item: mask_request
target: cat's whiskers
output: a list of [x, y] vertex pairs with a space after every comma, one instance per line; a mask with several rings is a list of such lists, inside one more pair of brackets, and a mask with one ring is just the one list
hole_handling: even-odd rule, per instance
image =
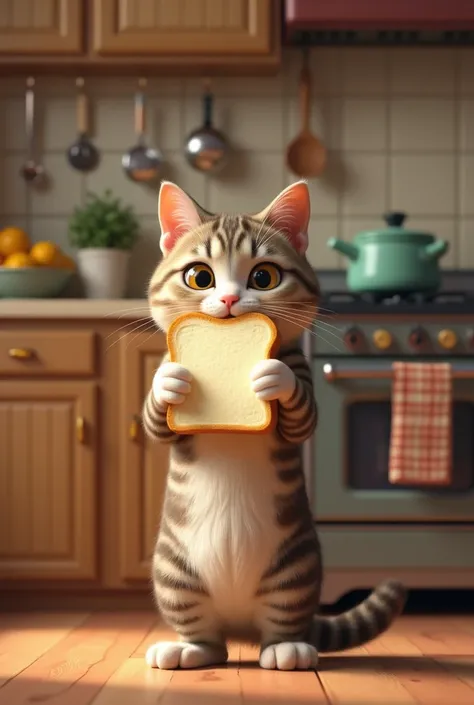
[[[317, 325], [313, 322], [301, 321], [290, 314], [283, 314], [280, 312], [268, 311], [276, 319], [280, 318], [281, 320], [292, 324], [311, 335], [317, 338], [319, 338], [339, 352], [342, 352], [342, 347], [337, 347], [334, 343], [327, 339], [317, 330], [312, 330], [313, 325], [317, 329]], [[333, 335], [338, 340], [339, 340], [338, 336], [330, 331], [324, 329], [324, 332]]]
[[109, 334], [104, 339], [107, 340], [121, 331], [124, 330], [130, 326], [132, 326], [131, 330], [126, 332], [128, 333], [134, 331], [136, 326], [142, 327], [146, 322], [151, 323], [152, 319], [149, 315], [144, 319], [138, 320], [134, 319], [128, 322], [117, 329], [115, 329]]
[[[305, 313], [305, 311], [300, 309], [292, 310], [288, 310], [287, 304], [281, 303], [271, 303], [267, 305], [270, 306], [288, 313], [288, 314], [292, 316], [296, 313]], [[318, 322], [319, 324], [335, 330], [340, 333], [342, 329], [321, 319], [317, 311], [312, 316], [313, 321]], [[290, 303], [297, 303], [295, 302], [287, 302]]]
[[115, 312], [111, 312], [107, 314], [104, 314], [103, 318], [108, 318], [112, 317], [117, 318], [122, 318], [133, 313], [144, 311], [149, 312], [149, 308], [147, 305], [143, 305], [143, 306], [126, 309], [124, 309], [118, 314]]
[[[122, 341], [126, 336], [145, 332], [151, 328], [151, 327], [155, 328], [156, 326], [155, 322], [151, 319], [149, 319], [140, 323], [134, 328], [128, 331], [126, 331], [121, 335], [107, 347], [105, 352], [107, 353], [114, 348], [114, 346]], [[114, 335], [122, 329], [119, 329], [119, 331], [114, 331]]]
[[[286, 315], [290, 317], [290, 319], [305, 324], [308, 328], [321, 329], [335, 338], [339, 341], [341, 340], [340, 331], [341, 330], [337, 329], [337, 333], [322, 326], [322, 322], [309, 316], [307, 317], [302, 314], [295, 315], [293, 312], [291, 313], [286, 312]], [[278, 315], [281, 313], [285, 314], [285, 312], [277, 309], [278, 310], [274, 310], [274, 315]], [[268, 309], [269, 313], [272, 309]]]

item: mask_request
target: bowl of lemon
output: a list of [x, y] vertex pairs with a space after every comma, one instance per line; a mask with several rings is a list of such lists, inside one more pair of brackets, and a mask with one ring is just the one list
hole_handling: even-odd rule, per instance
[[16, 227], [7, 227], [0, 231], [0, 298], [53, 298], [61, 295], [75, 271], [75, 264], [73, 260], [61, 251], [60, 247], [51, 241], [43, 241], [32, 244], [26, 232]]

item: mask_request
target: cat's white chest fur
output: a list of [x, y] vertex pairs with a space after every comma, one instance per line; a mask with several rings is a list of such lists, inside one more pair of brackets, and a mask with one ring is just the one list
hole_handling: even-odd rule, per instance
[[198, 461], [194, 464], [187, 483], [188, 515], [186, 538], [190, 558], [212, 596], [214, 606], [223, 619], [230, 622], [249, 617], [252, 609], [252, 597], [278, 545], [279, 537], [274, 518], [274, 471], [270, 464], [269, 437], [261, 435], [205, 434], [195, 436], [195, 453]]

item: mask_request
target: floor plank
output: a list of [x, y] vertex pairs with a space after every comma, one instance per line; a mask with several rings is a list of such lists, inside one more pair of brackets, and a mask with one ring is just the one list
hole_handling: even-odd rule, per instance
[[332, 705], [386, 705], [417, 705], [418, 701], [413, 697], [390, 667], [389, 663], [370, 658], [369, 653], [365, 647], [348, 650], [340, 655], [329, 655], [321, 657], [320, 667], [318, 673], [319, 677]]
[[31, 613], [20, 615], [16, 614], [0, 615], [0, 688], [9, 681], [24, 670], [86, 620], [88, 613]]
[[164, 671], [156, 669], [152, 669], [147, 665], [142, 657], [133, 657], [126, 660], [111, 677], [99, 693], [92, 701], [92, 705], [156, 705], [168, 686], [173, 675], [173, 671]]
[[258, 663], [259, 652], [257, 648], [242, 646], [240, 650], [240, 667], [239, 671], [244, 705], [262, 705], [267, 701], [280, 705], [305, 705], [311, 703], [315, 705], [328, 705], [328, 700], [317, 675], [313, 672], [289, 672], [267, 671], [259, 668]]
[[228, 666], [190, 671], [162, 671], [147, 667], [144, 658], [148, 646], [158, 640], [174, 640], [175, 636], [150, 611], [88, 614], [40, 613], [0, 615], [0, 705], [28, 705], [49, 702], [53, 705], [213, 705], [263, 705], [267, 702], [277, 705], [432, 705], [446, 705], [447, 699], [461, 705], [474, 705], [474, 617], [405, 617], [397, 621], [390, 631], [363, 647], [339, 654], [328, 654], [321, 657], [318, 673], [266, 671], [258, 667], [258, 649], [230, 643]]
[[58, 643], [22, 672], [21, 676], [10, 681], [0, 691], [0, 705], [29, 705], [33, 702], [41, 702], [51, 700], [57, 705], [90, 705], [93, 699], [110, 677], [130, 655], [156, 621], [156, 616], [146, 612], [126, 612], [122, 613], [98, 613], [87, 618], [80, 626]]

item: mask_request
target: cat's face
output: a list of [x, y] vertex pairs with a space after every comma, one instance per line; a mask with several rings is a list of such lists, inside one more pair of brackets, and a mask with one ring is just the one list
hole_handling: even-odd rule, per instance
[[152, 316], [160, 328], [165, 332], [176, 317], [189, 312], [201, 312], [217, 318], [235, 317], [251, 311], [261, 312], [273, 320], [278, 328], [282, 342], [288, 342], [296, 338], [310, 326], [316, 315], [319, 293], [317, 279], [304, 254], [307, 243], [307, 226], [309, 218], [309, 202], [306, 185], [301, 182], [287, 189], [262, 213], [252, 216], [213, 215], [204, 211], [175, 185], [165, 182], [160, 192], [159, 215], [163, 234], [160, 243], [164, 257], [157, 267], [150, 281], [149, 298]]

